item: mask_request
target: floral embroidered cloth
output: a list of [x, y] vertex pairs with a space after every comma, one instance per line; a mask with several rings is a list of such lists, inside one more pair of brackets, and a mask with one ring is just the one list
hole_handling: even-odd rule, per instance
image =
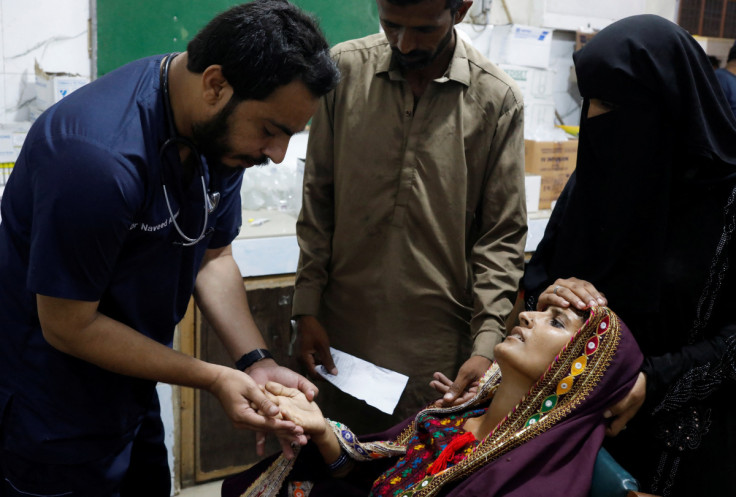
[[[451, 441], [467, 433], [462, 427], [468, 418], [480, 416], [485, 413], [486, 409], [477, 409], [445, 417], [429, 412], [422, 412], [417, 418], [417, 432], [408, 442], [405, 455], [391, 468], [380, 476], [374, 484], [371, 495], [378, 497], [393, 497], [401, 495], [406, 491], [423, 480], [430, 466], [446, 448]], [[460, 450], [455, 451], [448, 463], [447, 467], [451, 467], [466, 457], [479, 442], [474, 439]]]
[[[333, 478], [315, 447], [308, 444], [293, 461], [279, 455], [265, 460], [248, 470], [224, 480], [222, 497], [288, 497], [285, 490], [292, 482], [314, 482], [308, 497], [460, 497], [498, 495], [506, 497], [535, 497], [551, 495], [563, 490], [566, 497], [588, 497], [594, 462], [605, 433], [604, 411], [630, 391], [640, 371], [642, 356], [630, 332], [608, 308], [593, 308], [584, 324], [517, 406], [480, 442], [471, 440], [442, 456], [444, 448], [466, 432], [461, 428], [469, 417], [481, 415], [492, 400], [501, 378], [500, 368], [495, 362], [480, 381], [477, 396], [462, 405], [447, 408], [427, 407], [414, 418], [379, 434], [358, 438], [342, 422], [328, 422], [344, 452], [356, 464], [345, 478]], [[430, 471], [430, 465], [441, 456], [443, 463]]]

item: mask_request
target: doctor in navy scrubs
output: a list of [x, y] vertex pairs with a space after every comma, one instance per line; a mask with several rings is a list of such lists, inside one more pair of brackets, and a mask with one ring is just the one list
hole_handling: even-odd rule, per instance
[[[276, 433], [287, 451], [293, 442], [307, 443], [301, 430], [292, 423], [275, 419], [279, 409], [265, 398], [257, 385], [270, 380], [297, 387], [312, 398], [317, 390], [309, 381], [273, 361], [250, 313], [242, 280], [230, 248], [241, 224], [240, 186], [244, 170], [259, 163], [282, 162], [290, 137], [305, 127], [321, 97], [335, 86], [339, 74], [329, 56], [329, 47], [313, 19], [284, 0], [256, 0], [220, 14], [192, 39], [185, 53], [153, 56], [130, 63], [85, 86], [46, 111], [31, 128], [2, 198], [0, 233], [0, 495], [111, 496], [170, 495], [170, 477], [155, 387], [157, 381], [203, 389], [216, 396], [235, 427]], [[192, 295], [232, 356], [234, 368], [208, 363], [171, 350], [173, 335]], [[262, 407], [263, 417], [250, 408], [250, 402]]]

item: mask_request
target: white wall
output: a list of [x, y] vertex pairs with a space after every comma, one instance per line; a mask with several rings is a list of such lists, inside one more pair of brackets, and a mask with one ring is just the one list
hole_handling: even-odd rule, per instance
[[34, 59], [48, 72], [68, 72], [90, 77], [90, 60], [88, 52], [88, 36], [89, 0], [0, 0], [0, 86], [0, 123], [5, 123], [28, 120], [28, 108], [34, 96], [33, 85], [35, 80]]

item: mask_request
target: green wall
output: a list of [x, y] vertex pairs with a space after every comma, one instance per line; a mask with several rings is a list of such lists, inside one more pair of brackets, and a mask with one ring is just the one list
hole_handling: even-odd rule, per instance
[[[231, 6], [242, 2], [222, 0], [97, 0], [97, 72], [100, 76], [132, 60], [151, 55], [176, 51], [185, 51], [188, 41], [215, 15]], [[379, 24], [375, 0], [291, 0], [297, 5], [317, 17], [330, 45], [346, 40], [378, 32]]]

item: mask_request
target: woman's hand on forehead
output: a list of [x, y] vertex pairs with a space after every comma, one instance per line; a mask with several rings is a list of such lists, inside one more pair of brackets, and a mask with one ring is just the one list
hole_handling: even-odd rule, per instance
[[568, 308], [572, 306], [578, 310], [582, 310], [599, 305], [607, 305], [608, 302], [603, 293], [597, 290], [593, 284], [573, 277], [566, 279], [558, 279], [543, 292], [539, 297], [537, 307], [538, 310], [543, 310], [550, 306], [556, 306], [562, 308]]

